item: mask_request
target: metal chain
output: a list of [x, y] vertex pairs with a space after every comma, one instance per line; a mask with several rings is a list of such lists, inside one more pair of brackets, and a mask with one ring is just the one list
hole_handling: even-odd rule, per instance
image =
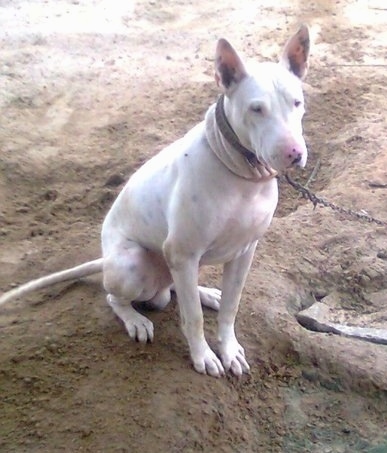
[[357, 218], [359, 220], [363, 220], [370, 223], [375, 223], [382, 226], [387, 226], [387, 222], [380, 220], [368, 215], [345, 208], [339, 206], [322, 198], [319, 197], [308, 189], [299, 183], [294, 181], [290, 178], [288, 174], [284, 175], [286, 181], [305, 198], [310, 200], [315, 208], [318, 205], [331, 208], [334, 211]]

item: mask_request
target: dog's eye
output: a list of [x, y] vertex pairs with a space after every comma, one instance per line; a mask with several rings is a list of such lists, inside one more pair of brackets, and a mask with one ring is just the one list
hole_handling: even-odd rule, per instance
[[255, 113], [261, 114], [263, 113], [263, 109], [261, 105], [259, 104], [252, 104], [251, 106], [251, 110]]
[[297, 100], [294, 101], [294, 106], [297, 108], [302, 105], [301, 101]]

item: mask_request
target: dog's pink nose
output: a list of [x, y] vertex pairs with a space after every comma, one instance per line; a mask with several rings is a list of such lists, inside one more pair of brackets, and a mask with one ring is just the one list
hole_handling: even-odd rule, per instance
[[292, 165], [300, 164], [299, 163], [302, 158], [302, 153], [295, 150], [294, 149], [291, 157], [292, 161]]
[[288, 167], [289, 166], [300, 166], [303, 156], [303, 152], [299, 149], [296, 146], [285, 151], [285, 159]]

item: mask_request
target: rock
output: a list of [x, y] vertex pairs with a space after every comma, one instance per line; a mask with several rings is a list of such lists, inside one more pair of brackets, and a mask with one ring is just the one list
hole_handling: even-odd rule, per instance
[[116, 187], [120, 185], [125, 182], [125, 180], [121, 175], [117, 174], [112, 174], [107, 180], [105, 183], [105, 186], [110, 187]]
[[332, 333], [356, 338], [375, 343], [387, 345], [387, 329], [351, 326], [330, 322], [328, 318], [329, 312], [329, 308], [325, 303], [317, 302], [310, 307], [298, 313], [296, 317], [299, 323], [304, 327], [310, 330], [325, 333]]
[[387, 250], [381, 250], [377, 253], [377, 257], [383, 260], [387, 260]]

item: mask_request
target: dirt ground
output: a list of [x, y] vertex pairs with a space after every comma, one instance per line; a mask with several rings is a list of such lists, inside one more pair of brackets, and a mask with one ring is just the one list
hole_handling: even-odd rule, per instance
[[[329, 200], [387, 221], [386, 84], [387, 9], [383, 0], [247, 1], [63, 0], [0, 0], [0, 265], [0, 292], [33, 278], [100, 256], [100, 224], [115, 197], [130, 174], [152, 155], [198, 122], [218, 94], [213, 78], [213, 56], [217, 38], [224, 36], [248, 58], [276, 59], [282, 45], [301, 21], [310, 24], [312, 36], [311, 68], [305, 83], [307, 110], [304, 125], [310, 156], [307, 167], [295, 177], [304, 184], [317, 166], [310, 188]], [[194, 373], [180, 329], [175, 300], [164, 312], [148, 314], [155, 324], [155, 344], [144, 346], [130, 342], [122, 326], [105, 304], [100, 275], [33, 294], [0, 310], [0, 451], [5, 452], [184, 452], [387, 453], [387, 346], [305, 330], [296, 321], [295, 314], [318, 299], [329, 304], [338, 320], [361, 326], [385, 327], [387, 322], [387, 256], [386, 227], [362, 222], [313, 206], [281, 182], [281, 201], [271, 228], [258, 250], [241, 303], [237, 328], [252, 368], [250, 377], [214, 379]], [[219, 285], [220, 268], [207, 268], [200, 278], [205, 285]], [[215, 343], [216, 314], [206, 310], [206, 328], [211, 344]]]

